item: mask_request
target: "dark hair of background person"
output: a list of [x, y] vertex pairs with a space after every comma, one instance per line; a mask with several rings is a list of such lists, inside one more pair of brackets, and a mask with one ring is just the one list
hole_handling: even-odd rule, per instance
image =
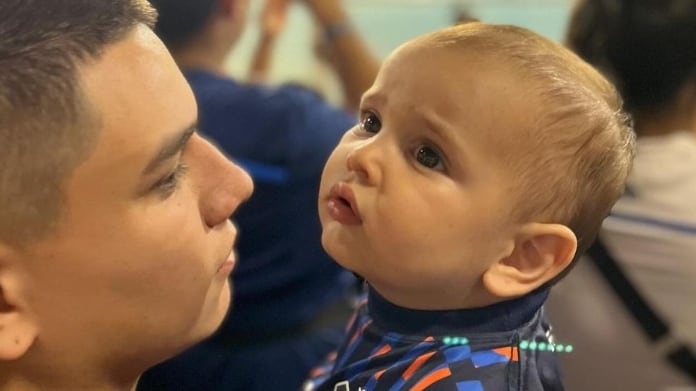
[[478, 22], [479, 20], [472, 12], [469, 6], [465, 4], [463, 4], [453, 8], [453, 19], [454, 17], [453, 24], [456, 25], [466, 23], [474, 22]]
[[635, 113], [656, 114], [668, 107], [685, 84], [691, 80], [696, 80], [696, 0], [585, 0], [580, 3], [572, 15], [567, 36], [567, 45], [583, 58], [603, 71], [616, 85], [623, 97], [628, 111]]
[[139, 23], [153, 27], [157, 14], [145, 0], [49, 0], [1, 0], [0, 5], [0, 124], [0, 241], [16, 245], [23, 245], [51, 233], [61, 215], [63, 181], [86, 155], [97, 135], [98, 116], [89, 109], [89, 103], [80, 88], [79, 66], [99, 57], [104, 47], [121, 39]]
[[201, 31], [207, 24], [210, 18], [214, 15], [214, 11], [218, 4], [218, 0], [150, 0], [151, 4], [159, 11], [160, 18], [155, 28], [156, 33], [169, 49], [177, 48], [187, 43]]

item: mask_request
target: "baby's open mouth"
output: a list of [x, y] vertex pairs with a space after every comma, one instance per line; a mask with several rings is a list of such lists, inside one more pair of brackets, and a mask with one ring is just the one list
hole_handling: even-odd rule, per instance
[[358, 225], [362, 223], [362, 220], [360, 216], [352, 189], [346, 183], [340, 182], [332, 187], [329, 195], [328, 206], [329, 213], [331, 217], [340, 223], [346, 225]]

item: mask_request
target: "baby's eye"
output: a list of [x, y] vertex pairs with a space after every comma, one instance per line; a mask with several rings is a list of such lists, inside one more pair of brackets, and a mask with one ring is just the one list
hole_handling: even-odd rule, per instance
[[363, 115], [360, 125], [360, 128], [364, 131], [370, 133], [378, 133], [381, 129], [381, 123], [379, 119], [373, 112], [368, 112]]
[[439, 151], [432, 147], [427, 145], [422, 145], [416, 149], [415, 157], [419, 164], [431, 169], [436, 169], [440, 170], [445, 168], [444, 167], [441, 156]]

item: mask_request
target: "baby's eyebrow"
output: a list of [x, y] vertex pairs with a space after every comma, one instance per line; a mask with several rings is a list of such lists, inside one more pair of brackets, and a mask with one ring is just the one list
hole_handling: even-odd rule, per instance
[[142, 174], [147, 175], [153, 171], [163, 163], [181, 151], [197, 129], [199, 127], [196, 121], [182, 131], [175, 135], [164, 140], [155, 156], [148, 163], [143, 170]]
[[363, 106], [367, 105], [368, 106], [382, 106], [386, 104], [388, 100], [387, 96], [378, 92], [369, 90], [362, 96], [360, 105]]
[[422, 118], [426, 125], [426, 129], [435, 134], [439, 138], [444, 141], [451, 143], [455, 143], [455, 138], [452, 130], [452, 126], [438, 116], [433, 114], [425, 113], [420, 113], [421, 118]]

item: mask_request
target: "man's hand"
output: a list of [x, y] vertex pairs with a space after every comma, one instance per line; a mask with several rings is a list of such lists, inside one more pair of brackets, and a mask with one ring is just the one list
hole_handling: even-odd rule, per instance
[[286, 23], [288, 6], [289, 6], [290, 0], [267, 0], [261, 14], [260, 24], [262, 35], [266, 37], [276, 37], [284, 28]]
[[353, 111], [357, 111], [362, 94], [371, 86], [376, 76], [379, 66], [379, 59], [374, 57], [360, 34], [352, 25], [349, 14], [344, 6], [344, 0], [298, 0], [308, 8], [321, 31], [335, 61], [331, 62], [343, 88], [345, 100], [345, 107]]

